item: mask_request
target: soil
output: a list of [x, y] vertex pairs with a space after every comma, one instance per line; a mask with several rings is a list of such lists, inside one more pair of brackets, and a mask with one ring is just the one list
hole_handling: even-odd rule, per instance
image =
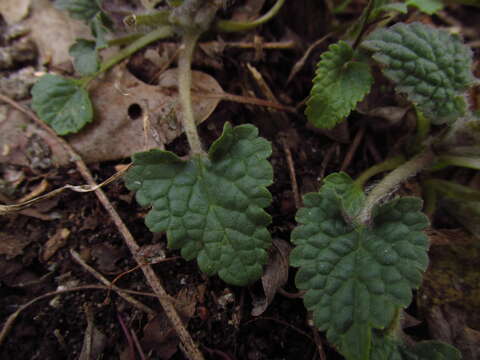
[[[116, 227], [93, 193], [66, 192], [22, 212], [0, 217], [0, 239], [13, 245], [0, 256], [0, 322], [29, 301], [48, 292], [101, 283], [71, 258], [70, 249], [79, 252], [84, 260], [120, 288], [146, 293], [135, 297], [158, 313], [154, 320], [108, 289], [83, 288], [39, 300], [21, 312], [0, 350], [0, 359], [79, 359], [86, 339], [88, 311], [92, 311], [94, 327], [93, 340], [96, 359], [135, 359], [131, 333], [136, 334], [148, 359], [185, 359], [174, 332], [165, 320], [162, 309], [145, 280]], [[287, 1], [279, 15], [267, 24], [253, 31], [238, 35], [222, 35], [221, 40], [227, 42], [294, 42], [291, 48], [274, 50], [262, 49], [261, 43], [254, 49], [227, 48], [212, 58], [195, 61], [194, 68], [212, 75], [228, 93], [265, 98], [264, 94], [249, 72], [246, 64], [251, 64], [260, 72], [280, 103], [298, 108], [296, 113], [271, 111], [261, 107], [226, 101], [221, 102], [212, 115], [199, 128], [202, 140], [207, 147], [220, 135], [225, 120], [235, 125], [249, 123], [258, 127], [261, 135], [272, 142], [273, 153], [270, 159], [274, 169], [274, 184], [269, 188], [274, 198], [267, 212], [273, 217], [269, 229], [273, 238], [288, 241], [295, 222], [296, 205], [288, 161], [290, 152], [300, 194], [318, 190], [324, 176], [341, 169], [353, 177], [374, 164], [399, 151], [414, 129], [411, 121], [392, 123], [361, 112], [361, 108], [405, 104], [389, 92], [371, 95], [342, 125], [331, 131], [320, 131], [307, 124], [303, 111], [319, 55], [345, 31], [345, 25], [357, 20], [367, 1], [353, 0], [341, 14], [333, 15], [327, 5], [337, 1]], [[155, 245], [156, 254], [171, 260], [152, 265], [168, 293], [177, 300], [189, 331], [207, 359], [218, 360], [343, 359], [328, 343], [324, 333], [315, 331], [300, 298], [295, 298], [294, 269], [290, 269], [288, 281], [262, 315], [252, 317], [253, 301], [263, 291], [260, 281], [246, 288], [230, 287], [216, 277], [209, 278], [199, 272], [195, 262], [181, 259], [178, 251], [167, 249], [165, 235], [148, 232], [143, 220], [148, 210], [137, 205], [133, 195], [120, 180], [103, 189], [141, 247]], [[86, 183], [74, 166], [56, 168], [48, 165], [37, 167], [20, 166], [0, 163], [0, 193], [2, 202], [20, 198], [31, 193], [45, 181], [51, 190], [67, 184], [80, 185]], [[479, 76], [480, 8], [452, 5], [438, 16], [428, 16], [413, 10], [398, 17], [397, 22], [418, 20], [444, 27], [459, 26], [460, 33], [465, 26], [465, 40], [473, 44], [476, 70]], [[405, 331], [411, 342], [433, 338], [425, 313], [416, 299], [407, 311], [417, 321]], [[137, 77], [150, 84], [158, 69], [146, 58], [143, 50], [131, 58], [127, 68]], [[114, 174], [120, 165], [129, 163], [129, 158], [121, 161], [88, 164], [98, 182]], [[461, 225], [440, 209], [431, 220], [435, 229], [461, 229]], [[309, 46], [327, 34], [332, 35], [315, 48], [293, 80], [287, 83], [290, 72]], [[13, 67], [0, 71], [5, 77], [30, 66], [38, 67], [36, 56], [23, 56]], [[182, 135], [166, 147], [180, 155], [188, 154], [187, 140]], [[419, 194], [418, 179], [412, 179], [400, 189], [400, 193]], [[221, 16], [231, 16], [245, 1], [232, 1]], [[458, 170], [454, 177], [467, 181], [476, 175], [473, 170]], [[462, 310], [461, 300], [457, 295], [448, 305]], [[467, 323], [471, 331], [480, 331], [480, 322]], [[126, 6], [129, 2], [115, 1], [111, 8]], [[207, 34], [205, 41], [219, 40], [216, 34]], [[1, 31], [6, 32], [9, 26], [1, 21]], [[29, 98], [16, 97], [25, 105]], [[263, 13], [273, 2], [267, 1]], [[479, 99], [478, 93], [472, 93], [473, 99]]]

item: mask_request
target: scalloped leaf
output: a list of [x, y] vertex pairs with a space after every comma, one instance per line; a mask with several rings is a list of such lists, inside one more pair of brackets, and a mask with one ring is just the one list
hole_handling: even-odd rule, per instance
[[295, 281], [298, 288], [307, 291], [304, 297], [304, 303], [307, 309], [313, 312], [315, 325], [321, 330], [326, 330], [328, 338], [348, 360], [364, 360], [369, 359], [371, 344], [372, 329], [385, 329], [394, 321], [396, 312], [411, 302], [411, 289], [419, 286], [428, 262], [427, 251], [428, 239], [422, 231], [428, 224], [428, 219], [421, 212], [422, 200], [415, 198], [399, 198], [376, 208], [372, 227], [353, 224], [343, 218], [342, 203], [336, 192], [327, 186], [321, 188], [320, 192], [305, 195], [304, 200], [305, 207], [298, 211], [296, 219], [301, 225], [292, 232], [292, 241], [296, 246], [289, 257], [291, 265], [300, 268], [296, 275]]
[[258, 129], [251, 125], [244, 125], [233, 128], [227, 123], [221, 136], [211, 147], [207, 156], [196, 156], [188, 160], [183, 160], [171, 152], [156, 150], [134, 154], [134, 167], [125, 176], [126, 186], [131, 190], [137, 191], [136, 197], [139, 204], [152, 207], [145, 220], [146, 224], [152, 232], [166, 231], [169, 248], [181, 249], [181, 255], [188, 260], [196, 258], [200, 269], [208, 275], [217, 274], [226, 282], [240, 287], [261, 278], [263, 266], [268, 258], [267, 250], [271, 243], [271, 237], [266, 227], [272, 219], [263, 209], [271, 203], [271, 193], [265, 188], [273, 182], [273, 172], [271, 164], [266, 160], [272, 152], [270, 142], [258, 136]]
[[77, 132], [93, 119], [93, 108], [87, 91], [80, 86], [75, 81], [56, 75], [48, 74], [43, 76], [36, 82], [31, 91], [32, 97], [32, 107], [41, 119], [47, 123], [60, 135], [65, 135]]
[[97, 13], [101, 11], [98, 0], [56, 0], [54, 4], [56, 8], [62, 10], [66, 10], [72, 18], [85, 21], [87, 23], [94, 18]]
[[472, 51], [462, 43], [459, 37], [420, 23], [416, 22], [409, 24], [399, 23], [387, 29], [379, 29], [372, 33], [362, 44], [364, 48], [373, 51], [373, 58], [383, 66], [382, 70], [386, 77], [395, 82], [397, 92], [406, 94], [408, 99], [416, 105], [435, 124], [451, 123], [466, 113], [467, 107], [465, 92], [476, 80], [471, 71], [472, 63]]
[[316, 73], [305, 113], [309, 121], [317, 127], [327, 129], [332, 128], [342, 121], [355, 108], [357, 103], [362, 100], [369, 91], [373, 81], [369, 65], [355, 58], [355, 52], [346, 42], [342, 41], [337, 43], [330, 45], [329, 50], [322, 54], [321, 58], [317, 66]]

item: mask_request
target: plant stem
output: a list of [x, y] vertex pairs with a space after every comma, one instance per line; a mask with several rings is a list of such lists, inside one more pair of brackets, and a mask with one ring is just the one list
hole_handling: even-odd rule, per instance
[[355, 182], [359, 187], [363, 188], [366, 182], [372, 177], [382, 172], [393, 170], [407, 161], [403, 155], [398, 155], [400, 156], [391, 157], [380, 163], [376, 164], [362, 172], [355, 181]]
[[427, 137], [430, 131], [431, 127], [431, 123], [429, 119], [420, 111], [416, 108], [417, 122], [417, 131], [415, 141], [414, 149], [418, 151], [420, 150], [423, 142]]
[[142, 25], [159, 27], [157, 26], [163, 26], [168, 25], [170, 12], [165, 10], [160, 11], [155, 11], [150, 13], [142, 14], [133, 14], [128, 16], [124, 19], [124, 23], [130, 26], [137, 26]]
[[197, 130], [193, 110], [191, 95], [191, 87], [192, 81], [191, 66], [194, 49], [200, 34], [198, 32], [188, 31], [184, 33], [178, 61], [178, 69], [179, 73], [178, 82], [179, 99], [182, 110], [182, 122], [191, 150], [191, 154], [199, 154], [203, 153], [203, 149]]
[[464, 156], [448, 155], [442, 155], [444, 156], [439, 156], [438, 161], [444, 165], [445, 166], [456, 166], [468, 168], [478, 170], [480, 170], [480, 159], [473, 157]]
[[132, 43], [145, 35], [144, 33], [132, 33], [134, 34], [130, 34], [113, 39], [112, 39], [108, 41], [108, 45], [109, 47], [113, 46], [117, 46], [128, 45]]
[[221, 20], [217, 21], [216, 25], [217, 31], [230, 32], [237, 32], [241, 31], [250, 30], [267, 22], [272, 18], [278, 13], [285, 2], [285, 0], [277, 0], [274, 6], [266, 13], [262, 16], [255, 20], [251, 22], [243, 22], [227, 20]]
[[372, 212], [376, 204], [386, 196], [387, 196], [399, 185], [411, 176], [413, 176], [431, 163], [435, 157], [432, 151], [427, 150], [426, 151], [416, 156], [402, 165], [398, 167], [386, 176], [368, 195], [365, 201], [365, 204], [358, 217], [360, 223], [367, 224], [371, 218]]
[[117, 54], [102, 64], [100, 68], [95, 74], [82, 78], [80, 81], [83, 87], [87, 87], [89, 83], [99, 75], [104, 72], [108, 70], [114, 66], [118, 63], [129, 57], [136, 52], [155, 41], [168, 37], [173, 35], [173, 28], [170, 26], [163, 26], [139, 38], [122, 50]]

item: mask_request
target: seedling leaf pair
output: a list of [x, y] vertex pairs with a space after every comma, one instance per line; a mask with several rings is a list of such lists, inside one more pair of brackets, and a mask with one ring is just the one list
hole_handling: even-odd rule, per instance
[[171, 152], [156, 150], [134, 154], [134, 165], [125, 178], [126, 186], [131, 190], [137, 191], [136, 198], [140, 205], [152, 207], [145, 220], [147, 225], [152, 232], [166, 231], [169, 248], [181, 249], [181, 255], [188, 260], [196, 258], [200, 269], [208, 275], [218, 274], [227, 283], [240, 286], [248, 284], [260, 278], [262, 274], [262, 266], [268, 261], [266, 249], [270, 246], [271, 238], [266, 226], [270, 223], [270, 217], [263, 209], [271, 203], [271, 193], [265, 188], [273, 182], [273, 170], [267, 159], [271, 153], [271, 145], [265, 140], [259, 137], [257, 129], [251, 125], [244, 125], [233, 128], [226, 123], [222, 136], [211, 146], [208, 156], [197, 155], [188, 160], [183, 160]]
[[[426, 216], [421, 213], [421, 200], [416, 198], [400, 198], [379, 206], [375, 210], [371, 226], [359, 225], [344, 215], [355, 213], [358, 205], [362, 200], [357, 191], [336, 191], [329, 179], [319, 192], [305, 195], [304, 200], [305, 207], [298, 211], [296, 219], [301, 225], [292, 232], [292, 241], [296, 246], [290, 257], [291, 265], [300, 268], [296, 276], [296, 284], [299, 289], [307, 291], [304, 297], [304, 303], [307, 309], [313, 312], [315, 325], [321, 330], [327, 331], [327, 337], [348, 360], [368, 360], [371, 349], [372, 329], [384, 330], [395, 320], [398, 310], [405, 307], [411, 302], [411, 289], [419, 286], [428, 262], [428, 258], [426, 253], [428, 241], [422, 231], [429, 224]], [[342, 198], [341, 194], [354, 193], [355, 202], [345, 201], [348, 197]]]
[[107, 47], [106, 35], [109, 31], [108, 27], [112, 22], [102, 10], [100, 0], [57, 0], [54, 5], [59, 9], [68, 11], [69, 15], [73, 18], [82, 20], [90, 26], [91, 32], [95, 39], [95, 41], [84, 39], [77, 39], [75, 43], [69, 48], [69, 53], [74, 59], [74, 66], [80, 75], [84, 76], [94, 74], [99, 68], [98, 50]]

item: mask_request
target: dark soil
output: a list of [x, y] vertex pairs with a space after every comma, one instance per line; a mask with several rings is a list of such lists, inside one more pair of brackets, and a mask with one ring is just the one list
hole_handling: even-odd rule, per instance
[[[271, 236], [288, 241], [290, 233], [296, 225], [294, 217], [296, 209], [285, 148], [290, 149], [301, 194], [317, 190], [324, 175], [340, 170], [348, 154], [353, 155], [344, 170], [353, 177], [402, 148], [413, 128], [408, 120], [396, 125], [387, 125], [381, 120], [354, 111], [346, 123], [333, 131], [321, 132], [306, 124], [302, 103], [308, 95], [316, 61], [329, 44], [338, 40], [348, 24], [358, 18], [366, 2], [361, 0], [352, 1], [345, 12], [335, 17], [325, 4], [333, 1], [288, 1], [278, 17], [259, 29], [242, 35], [222, 35], [224, 41], [253, 41], [259, 35], [264, 42], [294, 40], [295, 48], [283, 50], [264, 50], [228, 49], [216, 60], [221, 66], [213, 67], [203, 63], [194, 64], [194, 69], [210, 73], [228, 93], [265, 97], [249, 73], [246, 64], [250, 63], [260, 72], [280, 102], [300, 109], [296, 114], [276, 112], [234, 102], [222, 102], [210, 118], [200, 126], [200, 134], [206, 146], [218, 137], [226, 120], [235, 125], [249, 123], [259, 127], [261, 135], [273, 143], [273, 154], [270, 160], [274, 168], [273, 201], [267, 212], [272, 215]], [[69, 192], [35, 206], [32, 212], [0, 217], [0, 233], [24, 240], [25, 246], [12, 256], [0, 255], [0, 322], [22, 305], [47, 292], [84, 285], [99, 285], [98, 281], [71, 258], [70, 249], [76, 250], [92, 266], [111, 280], [122, 274], [116, 283], [120, 288], [152, 293], [140, 270], [128, 271], [135, 268], [136, 264], [117, 229], [93, 193]], [[199, 272], [195, 262], [176, 258], [153, 266], [169, 294], [176, 299], [188, 289], [191, 298], [183, 299], [193, 310], [188, 317], [188, 329], [207, 359], [244, 360], [319, 359], [318, 345], [322, 346], [328, 360], [342, 359], [328, 344], [324, 333], [314, 334], [302, 301], [278, 293], [266, 312], [256, 318], [252, 316], [252, 296], [262, 291], [259, 282], [245, 289], [228, 286], [216, 277], [208, 278]], [[87, 326], [85, 304], [92, 305], [95, 327], [106, 336], [101, 359], [133, 359], [122, 323], [140, 339], [149, 359], [185, 359], [168, 325], [157, 332], [156, 346], [146, 342], [148, 318], [146, 314], [134, 308], [112, 291], [85, 289], [47, 298], [37, 302], [22, 312], [0, 349], [0, 359], [77, 359], [81, 353]], [[179, 256], [179, 252], [166, 249], [164, 235], [150, 233], [142, 221], [147, 210], [138, 206], [131, 194], [120, 181], [105, 187], [107, 195], [140, 245], [160, 244], [167, 258]], [[8, 199], [17, 199], [29, 193], [43, 180], [48, 181], [50, 190], [68, 184], [80, 185], [85, 182], [74, 167], [37, 169], [0, 164], [0, 173], [4, 178], [12, 171], [25, 173], [25, 180], [9, 190]], [[450, 27], [449, 18], [468, 28], [466, 42], [480, 41], [480, 9], [452, 6], [440, 16], [429, 17], [413, 11], [399, 18], [404, 21], [419, 20]], [[407, 311], [421, 322], [407, 331], [412, 341], [433, 338], [415, 301]], [[299, 73], [287, 85], [287, 79], [293, 66], [313, 42], [332, 32], [331, 36], [315, 49]], [[70, 233], [64, 243], [48, 260], [43, 257], [49, 239], [64, 228]], [[141, 52], [132, 58], [128, 68], [144, 82], [156, 69], [145, 68]], [[99, 182], [114, 174], [119, 162], [88, 165]], [[440, 210], [433, 220], [436, 228], [460, 228], [459, 224]], [[378, 96], [372, 95], [367, 101], [385, 106], [400, 102], [388, 92]], [[185, 137], [180, 137], [167, 147], [181, 156], [189, 152]], [[162, 314], [162, 310], [155, 297], [135, 296], [142, 302]], [[418, 194], [418, 182], [414, 179], [400, 191]], [[284, 291], [295, 293], [294, 269], [290, 269], [290, 277]], [[352, 147], [353, 138], [361, 136], [357, 149]], [[471, 179], [474, 171], [466, 170], [461, 175]], [[475, 53], [477, 73], [480, 51], [476, 47]], [[214, 33], [205, 40], [218, 39]], [[264, 11], [274, 1], [267, 1]], [[233, 13], [234, 6], [223, 15]], [[233, 1], [238, 6], [244, 1]]]

